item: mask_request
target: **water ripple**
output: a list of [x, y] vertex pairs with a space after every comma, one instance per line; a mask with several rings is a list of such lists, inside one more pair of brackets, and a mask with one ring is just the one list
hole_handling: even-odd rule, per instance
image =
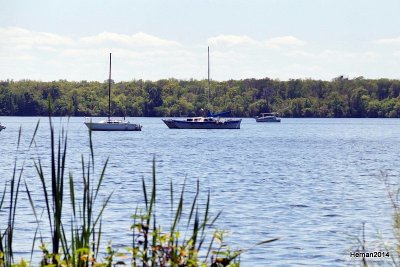
[[[115, 133], [97, 132], [93, 133], [96, 169], [94, 175], [99, 176], [105, 160], [110, 157], [109, 164], [101, 194], [101, 200], [114, 191], [113, 196], [103, 218], [104, 240], [112, 240], [116, 248], [122, 249], [132, 241], [129, 229], [137, 203], [143, 203], [142, 179], [150, 186], [152, 161], [155, 155], [159, 193], [156, 208], [161, 221], [170, 221], [169, 187], [172, 180], [177, 196], [185, 180], [185, 204], [189, 205], [196, 191], [196, 182], [200, 181], [203, 207], [208, 190], [211, 192], [211, 214], [223, 213], [215, 227], [232, 231], [227, 240], [234, 248], [248, 248], [262, 240], [279, 237], [279, 241], [263, 246], [256, 247], [242, 256], [242, 266], [341, 266], [358, 263], [349, 257], [349, 251], [358, 244], [355, 236], [361, 237], [362, 222], [367, 222], [366, 236], [373, 244], [379, 230], [384, 237], [391, 237], [391, 206], [386, 196], [385, 187], [379, 179], [383, 170], [391, 183], [396, 185], [400, 172], [397, 158], [400, 147], [400, 120], [348, 119], [284, 119], [281, 124], [257, 124], [251, 119], [244, 119], [241, 131], [202, 130], [198, 131], [168, 130], [158, 118], [135, 118], [134, 120], [146, 126], [141, 133]], [[0, 133], [2, 153], [0, 160], [1, 184], [12, 177], [15, 154], [18, 158], [18, 168], [25, 159], [25, 170], [23, 178], [27, 182], [38, 210], [42, 212], [45, 208], [38, 178], [33, 168], [33, 159], [39, 156], [45, 166], [49, 166], [48, 155], [48, 127], [46, 118], [42, 118], [37, 138], [37, 148], [27, 151], [37, 118], [2, 117], [1, 120], [8, 128]], [[80, 160], [82, 153], [87, 162], [89, 153], [87, 131], [82, 125], [83, 118], [71, 118], [68, 128], [69, 148], [67, 165], [79, 188], [81, 177]], [[15, 238], [17, 256], [29, 255], [31, 243], [26, 244], [26, 236], [33, 236], [35, 229], [34, 218], [25, 194], [20, 200], [17, 215]], [[20, 124], [23, 128], [22, 150], [16, 153], [16, 141]], [[4, 210], [0, 210], [0, 226], [5, 218]], [[48, 227], [44, 216], [42, 228]], [[66, 215], [72, 211], [66, 206]]]

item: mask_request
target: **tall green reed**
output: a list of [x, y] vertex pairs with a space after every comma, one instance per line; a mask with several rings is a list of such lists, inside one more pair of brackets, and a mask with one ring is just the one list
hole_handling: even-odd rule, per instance
[[[97, 180], [93, 177], [96, 173], [92, 133], [89, 129], [89, 143], [90, 153], [87, 160], [81, 155], [82, 180], [75, 180], [71, 172], [66, 179], [67, 165], [67, 134], [63, 127], [59, 133], [57, 140], [51, 116], [49, 116], [50, 132], [50, 161], [48, 171], [39, 155], [34, 161], [34, 166], [39, 178], [44, 198], [45, 206], [44, 211], [48, 220], [51, 239], [51, 250], [47, 249], [46, 241], [43, 235], [36, 206], [26, 183], [25, 188], [37, 223], [37, 227], [32, 244], [31, 260], [37, 233], [41, 242], [40, 248], [44, 254], [40, 266], [111, 266], [116, 263], [125, 264], [125, 260], [117, 262], [113, 261], [114, 257], [119, 255], [112, 248], [110, 243], [106, 250], [105, 263], [98, 259], [102, 230], [102, 215], [113, 193], [108, 194], [99, 205], [100, 192], [105, 176], [108, 160], [103, 165], [100, 175]], [[133, 216], [132, 233], [132, 243], [129, 249], [131, 266], [238, 266], [240, 262], [240, 255], [250, 249], [233, 250], [223, 244], [223, 231], [214, 231], [214, 225], [221, 212], [211, 217], [210, 206], [210, 192], [208, 192], [205, 205], [199, 201], [200, 189], [200, 182], [196, 182], [196, 193], [188, 206], [183, 204], [187, 202], [185, 194], [186, 182], [184, 182], [178, 196], [174, 195], [175, 189], [171, 180], [170, 185], [170, 223], [164, 230], [159, 223], [158, 214], [156, 210], [158, 197], [155, 158], [153, 158], [152, 177], [152, 183], [150, 190], [142, 178], [143, 202], [143, 207], [137, 207]], [[8, 267], [13, 265], [13, 257], [12, 242], [17, 203], [23, 168], [18, 173], [17, 158], [15, 160], [13, 177], [9, 185], [10, 190], [4, 189], [0, 204], [1, 210], [8, 192], [11, 204], [7, 207], [8, 215], [8, 226], [4, 232], [0, 232], [0, 265]], [[64, 214], [64, 205], [68, 202], [66, 198], [66, 187], [69, 187], [69, 200], [71, 207], [71, 215]], [[29, 147], [36, 145], [35, 138], [39, 125], [39, 121]], [[272, 242], [278, 239], [272, 239], [260, 242], [256, 246]], [[13, 266], [27, 266], [26, 262]], [[21, 129], [18, 140], [18, 148], [20, 143]], [[208, 241], [208, 246], [202, 249]], [[82, 188], [76, 185], [82, 184]]]
[[[89, 139], [90, 155], [87, 163], [82, 155], [81, 160], [82, 178], [81, 183], [83, 188], [78, 190], [82, 194], [77, 194], [76, 184], [78, 183], [70, 172], [67, 179], [66, 177], [67, 165], [66, 167], [67, 151], [67, 133], [62, 126], [56, 141], [54, 126], [50, 115], [49, 119], [50, 129], [50, 169], [47, 173], [43, 166], [42, 160], [39, 156], [34, 162], [35, 168], [41, 183], [41, 187], [43, 191], [46, 212], [51, 234], [51, 252], [48, 251], [45, 245], [40, 231], [41, 246], [44, 256], [41, 264], [44, 266], [58, 266], [62, 264], [70, 266], [89, 266], [90, 262], [94, 263], [99, 252], [102, 228], [101, 227], [101, 221], [102, 215], [113, 193], [110, 193], [100, 205], [98, 210], [96, 206], [101, 186], [104, 180], [108, 158], [103, 167], [99, 178], [96, 183], [93, 176], [95, 174], [94, 153], [91, 131], [89, 129]], [[66, 186], [69, 185], [69, 197], [72, 213], [69, 218], [63, 213], [63, 209], [66, 199]], [[39, 229], [39, 221], [35, 207], [28, 188], [27, 189], [27, 190]], [[66, 230], [69, 225], [69, 235]], [[50, 177], [45, 177], [48, 172]]]
[[[6, 181], [1, 197], [0, 204], [0, 211], [4, 210], [7, 217], [7, 224], [5, 229], [0, 229], [0, 266], [11, 266], [14, 262], [14, 256], [13, 245], [16, 213], [19, 196], [20, 187], [22, 179], [23, 169], [24, 171], [25, 159], [20, 167], [18, 167], [18, 158], [20, 147], [22, 135], [22, 129], [20, 126], [18, 133], [17, 146], [14, 159], [13, 170], [12, 176], [10, 181]], [[29, 150], [33, 143], [39, 125], [38, 121], [28, 149]], [[6, 197], [8, 197], [8, 207], [4, 207], [5, 203]]]
[[82, 181], [83, 185], [82, 196], [79, 198], [76, 197], [75, 183], [72, 175], [70, 175], [70, 196], [72, 205], [73, 215], [71, 228], [73, 233], [71, 237], [72, 250], [76, 252], [82, 251], [74, 254], [73, 262], [78, 262], [78, 266], [84, 266], [84, 263], [79, 256], [91, 250], [90, 261], [94, 262], [98, 256], [101, 238], [102, 228], [102, 215], [114, 192], [111, 192], [108, 196], [107, 195], [96, 214], [96, 205], [98, 201], [99, 191], [104, 180], [108, 159], [106, 161], [103, 166], [100, 176], [96, 184], [92, 177], [95, 172], [94, 158], [92, 138], [92, 134], [89, 129], [90, 158], [85, 168], [84, 156], [82, 159]]
[[[13, 173], [10, 182], [6, 182], [0, 203], [0, 210], [3, 210], [4, 201], [8, 193], [8, 207], [4, 207], [8, 218], [7, 221], [7, 226], [4, 230], [0, 230], [0, 262], [1, 266], [10, 266], [13, 262], [13, 238], [15, 222], [15, 218], [20, 186], [23, 167], [19, 170], [19, 175], [18, 173], [17, 160], [17, 155], [14, 159]], [[18, 154], [19, 147], [21, 139], [21, 127], [19, 130], [16, 155]]]
[[[131, 254], [131, 266], [173, 266], [239, 266], [240, 262], [240, 255], [257, 246], [269, 243], [279, 239], [272, 239], [263, 241], [248, 249], [237, 250], [233, 250], [223, 244], [221, 234], [223, 231], [214, 230], [214, 224], [221, 214], [220, 212], [213, 216], [210, 215], [210, 192], [208, 192], [205, 205], [199, 204], [200, 186], [199, 180], [196, 184], [196, 192], [188, 206], [184, 206], [186, 196], [185, 195], [186, 182], [183, 183], [177, 203], [176, 207], [174, 207], [175, 198], [173, 182], [170, 183], [170, 212], [171, 220], [170, 225], [166, 227], [167, 231], [164, 231], [162, 227], [158, 225], [156, 208], [157, 200], [157, 183], [155, 161], [153, 157], [152, 182], [151, 190], [148, 194], [148, 189], [143, 178], [142, 181], [142, 187], [144, 199], [144, 207], [141, 208], [137, 207], [133, 216], [132, 233], [132, 246], [128, 250]], [[214, 245], [214, 240], [219, 241], [219, 246]], [[203, 249], [203, 245], [208, 242], [208, 246]], [[211, 253], [213, 255], [210, 260]]]

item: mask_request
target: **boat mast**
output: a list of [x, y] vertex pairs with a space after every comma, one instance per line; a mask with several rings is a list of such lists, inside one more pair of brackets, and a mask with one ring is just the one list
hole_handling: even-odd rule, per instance
[[111, 54], [110, 52], [109, 73], [109, 77], [108, 81], [109, 79], [108, 94], [108, 119], [110, 122], [111, 110]]
[[209, 54], [209, 45], [208, 48], [208, 100], [207, 105], [209, 109], [210, 101], [210, 69]]

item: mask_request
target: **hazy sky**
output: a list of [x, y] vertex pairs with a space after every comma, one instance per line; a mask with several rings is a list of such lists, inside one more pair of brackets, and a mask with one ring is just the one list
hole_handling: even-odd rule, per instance
[[340, 75], [351, 77], [363, 76], [367, 78], [400, 78], [400, 0], [157, 0], [62, 0], [0, 0], [0, 79], [31, 79], [49, 81], [62, 79], [73, 80], [106, 80], [108, 75], [108, 53], [113, 52], [113, 77], [116, 81], [138, 79], [155, 80], [167, 78], [190, 79], [202, 79], [207, 77], [207, 46], [210, 46], [211, 79], [222, 80], [266, 77], [283, 80], [294, 78], [308, 78], [329, 80]]

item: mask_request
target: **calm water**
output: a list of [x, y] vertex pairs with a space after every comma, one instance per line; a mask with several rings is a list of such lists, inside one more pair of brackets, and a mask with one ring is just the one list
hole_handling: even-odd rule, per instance
[[[121, 251], [130, 243], [130, 231], [131, 217], [138, 203], [142, 201], [141, 179], [151, 182], [152, 160], [155, 154], [159, 193], [158, 212], [162, 219], [168, 220], [164, 212], [168, 207], [170, 180], [174, 183], [177, 194], [185, 178], [188, 199], [194, 195], [196, 180], [200, 181], [202, 195], [205, 200], [207, 190], [211, 191], [212, 213], [223, 212], [216, 226], [230, 231], [227, 241], [234, 248], [247, 248], [262, 240], [279, 237], [279, 241], [255, 248], [242, 256], [242, 266], [296, 266], [303, 265], [326, 266], [342, 266], [359, 263], [349, 256], [349, 252], [357, 247], [357, 237], [361, 237], [362, 222], [366, 222], [366, 235], [369, 251], [375, 251], [381, 247], [380, 237], [391, 239], [391, 207], [383, 184], [379, 179], [380, 171], [386, 172], [390, 179], [397, 182], [400, 172], [398, 152], [400, 148], [400, 120], [394, 119], [285, 119], [279, 124], [256, 123], [253, 119], [243, 119], [241, 130], [169, 130], [159, 118], [134, 118], [145, 127], [142, 132], [95, 132], [93, 135], [98, 175], [106, 158], [110, 157], [103, 193], [115, 192], [104, 216], [105, 233], [104, 239], [113, 241], [113, 246]], [[38, 118], [16, 117], [0, 117], [0, 121], [8, 127], [0, 133], [0, 176], [2, 187], [12, 174], [19, 126], [23, 129], [22, 143], [18, 157], [18, 166], [25, 160], [25, 169], [23, 177], [27, 182], [39, 209], [44, 206], [39, 180], [33, 169], [33, 158], [41, 157], [44, 165], [48, 165], [49, 145], [48, 118], [42, 118], [36, 140], [37, 148], [26, 151]], [[54, 118], [55, 126], [60, 130], [60, 121], [68, 130], [68, 168], [78, 180], [80, 176], [80, 158], [82, 154], [88, 159], [88, 134], [82, 118], [71, 118], [68, 124], [66, 119]], [[16, 249], [23, 257], [30, 250], [31, 242], [26, 236], [33, 236], [35, 225], [26, 195], [23, 189], [17, 217]], [[5, 221], [4, 213], [0, 213], [0, 221]]]

